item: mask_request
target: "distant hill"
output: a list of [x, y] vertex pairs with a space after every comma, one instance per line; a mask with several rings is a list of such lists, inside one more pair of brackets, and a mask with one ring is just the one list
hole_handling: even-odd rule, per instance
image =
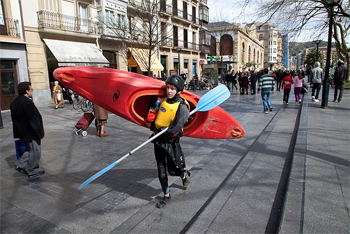
[[[316, 45], [317, 44], [312, 41], [308, 41], [310, 42], [289, 42], [289, 55], [291, 56], [295, 56], [299, 53], [304, 51], [305, 49], [314, 47], [315, 49]], [[322, 41], [319, 45], [319, 47], [326, 47], [327, 45], [327, 41]], [[334, 47], [334, 43], [332, 43], [332, 47]]]

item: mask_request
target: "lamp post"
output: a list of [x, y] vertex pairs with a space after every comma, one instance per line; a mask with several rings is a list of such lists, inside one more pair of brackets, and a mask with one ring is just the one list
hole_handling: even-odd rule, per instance
[[330, 6], [329, 19], [330, 17], [329, 23], [329, 27], [328, 40], [327, 49], [326, 66], [325, 77], [324, 77], [322, 93], [322, 99], [321, 108], [327, 108], [328, 104], [329, 88], [329, 75], [330, 65], [331, 49], [332, 35], [333, 17], [334, 11], [334, 7], [341, 3], [342, 0], [325, 0], [325, 2]]
[[316, 55], [316, 62], [319, 61], [319, 45], [321, 42], [321, 40], [315, 40], [314, 42], [316, 45], [317, 50]]

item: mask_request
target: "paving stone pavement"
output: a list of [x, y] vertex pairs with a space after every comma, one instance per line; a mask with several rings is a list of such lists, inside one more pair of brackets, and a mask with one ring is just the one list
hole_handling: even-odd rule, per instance
[[[187, 191], [182, 188], [181, 179], [174, 177], [170, 178], [172, 201], [165, 209], [155, 209], [155, 204], [162, 194], [158, 179], [152, 144], [147, 145], [83, 189], [78, 191], [78, 186], [93, 174], [115, 161], [150, 137], [150, 131], [110, 113], [107, 128], [110, 137], [102, 138], [96, 137], [93, 123], [88, 130], [88, 136], [75, 135], [74, 126], [82, 114], [66, 104], [64, 108], [55, 109], [50, 105], [38, 108], [43, 116], [46, 134], [42, 144], [42, 167], [47, 173], [35, 182], [28, 182], [25, 176], [14, 170], [15, 155], [10, 114], [7, 110], [2, 112], [4, 128], [0, 129], [1, 141], [1, 200], [1, 233], [259, 233], [266, 232], [295, 233], [349, 233], [349, 160], [350, 106], [349, 89], [345, 93], [342, 103], [329, 102], [329, 107], [325, 109], [320, 108], [320, 103], [311, 102], [310, 94], [305, 95], [302, 105], [296, 104], [291, 91], [289, 106], [282, 105], [282, 92], [273, 92], [271, 98], [275, 110], [263, 115], [260, 95], [241, 95], [233, 90], [231, 97], [220, 106], [237, 119], [246, 130], [246, 136], [240, 140], [214, 140], [189, 138], [185, 137], [181, 139], [187, 165], [191, 172], [191, 186]], [[200, 96], [207, 91], [196, 91]], [[334, 94], [331, 88], [330, 97]]]

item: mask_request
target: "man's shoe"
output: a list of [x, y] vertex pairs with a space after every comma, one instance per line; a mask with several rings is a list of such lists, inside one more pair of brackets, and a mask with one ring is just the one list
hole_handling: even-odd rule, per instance
[[189, 181], [190, 173], [186, 171], [185, 171], [182, 176], [181, 178], [183, 183], [184, 188], [187, 189], [190, 187], [190, 179]]
[[163, 199], [159, 201], [156, 205], [157, 208], [163, 208], [166, 204], [170, 202], [171, 198], [170, 194], [169, 193], [169, 197], [165, 196], [162, 198]]
[[45, 174], [45, 171], [43, 170], [39, 170], [38, 173], [32, 175], [28, 175], [28, 180], [31, 181], [38, 179], [41, 175]]
[[28, 174], [26, 170], [23, 168], [21, 168], [17, 166], [15, 166], [15, 169], [19, 172], [23, 174]]
[[317, 99], [315, 99], [314, 102], [319, 102], [319, 100]]
[[273, 108], [270, 108], [269, 110], [270, 112], [273, 111]]

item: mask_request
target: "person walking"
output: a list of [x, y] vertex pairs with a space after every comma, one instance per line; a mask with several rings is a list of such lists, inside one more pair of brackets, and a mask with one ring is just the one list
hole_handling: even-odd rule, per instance
[[279, 91], [280, 91], [281, 87], [281, 85], [282, 81], [285, 76], [285, 75], [284, 71], [280, 70], [279, 69], [276, 75], [277, 77], [277, 83], [276, 90]]
[[18, 138], [26, 143], [27, 147], [21, 158], [15, 163], [15, 169], [21, 173], [28, 175], [28, 180], [33, 180], [38, 178], [45, 173], [44, 170], [39, 170], [39, 165], [41, 157], [41, 139], [43, 139], [45, 134], [44, 131], [43, 120], [41, 115], [37, 108], [34, 104], [32, 100], [33, 90], [30, 82], [22, 82], [18, 84], [18, 96], [12, 101], [10, 105], [11, 117], [13, 124], [13, 134], [14, 138]]
[[251, 72], [250, 78], [251, 88], [251, 95], [255, 95], [256, 93], [256, 88], [257, 76], [254, 71], [253, 69]]
[[96, 120], [96, 122], [97, 136], [103, 137], [107, 137], [108, 135], [109, 134], [105, 133], [105, 125], [107, 124], [108, 116], [108, 111], [103, 108], [95, 104], [93, 106], [94, 113]]
[[299, 70], [297, 73], [296, 71], [296, 75], [293, 78], [294, 90], [295, 98], [295, 102], [301, 103], [301, 92], [304, 81], [304, 79], [302, 74]]
[[289, 72], [286, 72], [286, 77], [283, 78], [281, 86], [284, 91], [283, 96], [283, 103], [288, 105], [289, 101], [289, 97], [291, 89], [293, 83], [293, 79], [291, 77]]
[[197, 86], [199, 90], [202, 90], [202, 88], [199, 83], [199, 79], [197, 74], [195, 74], [193, 78], [194, 86], [193, 90], [195, 91], [197, 88]]
[[[231, 88], [233, 80], [233, 76], [232, 72], [233, 71], [229, 72], [225, 75], [225, 79], [228, 90], [231, 91]], [[233, 92], [233, 89], [232, 90]]]
[[[349, 76], [348, 71], [348, 69], [345, 65], [344, 67], [344, 63], [341, 59], [340, 61], [339, 59], [337, 68], [335, 69], [334, 76], [334, 98], [333, 102], [335, 102], [338, 100], [339, 104], [341, 102], [343, 94], [345, 83]], [[338, 94], [338, 90], [339, 92], [339, 97]]]
[[312, 84], [312, 101], [315, 102], [319, 102], [319, 99], [318, 99], [321, 87], [321, 83], [323, 79], [323, 70], [324, 69], [320, 68], [320, 63], [316, 61], [315, 66], [310, 72], [310, 80]]
[[154, 145], [155, 159], [156, 157], [158, 172], [158, 176], [164, 195], [163, 199], [159, 201], [156, 205], [157, 208], [162, 208], [169, 202], [171, 198], [169, 189], [167, 172], [172, 176], [180, 176], [185, 189], [189, 188], [190, 184], [189, 178], [190, 174], [185, 168], [185, 158], [181, 148], [180, 141], [179, 141], [183, 134], [182, 130], [189, 117], [189, 105], [186, 100], [181, 97], [180, 94], [184, 88], [184, 83], [182, 78], [177, 75], [171, 75], [166, 82], [166, 97], [164, 98], [159, 97], [155, 104], [151, 107], [147, 117], [148, 125], [152, 131], [156, 134], [166, 127], [169, 127], [167, 131], [153, 141]]
[[60, 86], [58, 81], [55, 81], [54, 84], [55, 84], [53, 88], [53, 101], [55, 105], [55, 109], [58, 109], [58, 106], [61, 104], [63, 104], [64, 107], [64, 100], [62, 87]]
[[248, 95], [249, 80], [248, 76], [248, 72], [243, 72], [242, 75], [242, 83], [241, 88], [242, 86], [241, 93], [242, 95], [246, 94]]
[[265, 68], [263, 72], [265, 74], [260, 77], [259, 86], [259, 87], [261, 91], [261, 95], [263, 103], [264, 111], [262, 111], [266, 114], [267, 114], [274, 109], [273, 108], [270, 100], [270, 96], [271, 92], [275, 85], [275, 81], [272, 75], [268, 74], [269, 73], [268, 68]]

